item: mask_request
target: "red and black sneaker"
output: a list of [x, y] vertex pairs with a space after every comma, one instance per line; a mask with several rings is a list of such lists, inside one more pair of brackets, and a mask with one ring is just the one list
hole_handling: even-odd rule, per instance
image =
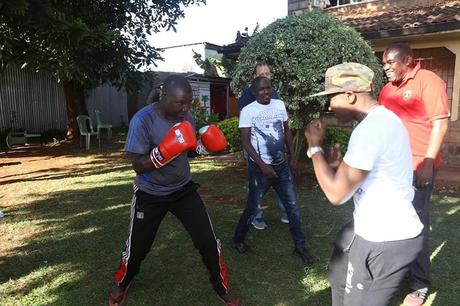
[[109, 295], [109, 301], [108, 305], [111, 306], [122, 306], [126, 298], [129, 288], [130, 287], [132, 282], [130, 282], [127, 286], [123, 288], [124, 287], [115, 286], [111, 291]]
[[227, 306], [242, 306], [241, 302], [239, 298], [230, 293], [225, 293], [227, 294], [220, 294], [219, 296], [225, 304]]

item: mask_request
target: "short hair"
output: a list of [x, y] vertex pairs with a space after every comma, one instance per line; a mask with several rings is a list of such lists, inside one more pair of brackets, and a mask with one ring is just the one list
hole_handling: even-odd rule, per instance
[[391, 45], [385, 49], [384, 54], [385, 54], [391, 50], [397, 50], [398, 52], [403, 58], [407, 56], [411, 56], [413, 59], [414, 55], [413, 51], [407, 43], [403, 43], [401, 42], [399, 43], [395, 43]]
[[163, 94], [168, 92], [171, 90], [177, 90], [177, 89], [185, 91], [192, 91], [192, 88], [188, 80], [184, 76], [178, 75], [170, 75], [164, 80], [163, 85], [162, 92]]
[[263, 66], [267, 66], [271, 72], [272, 68], [271, 65], [269, 65], [266, 61], [260, 60], [261, 61], [257, 61], [255, 65], [253, 71], [255, 75], [257, 68]]
[[255, 78], [254, 78], [251, 84], [252, 91], [253, 90], [255, 90], [255, 87], [261, 83], [264, 79], [271, 83], [270, 79], [266, 78], [268, 77], [263, 76], [259, 76]]

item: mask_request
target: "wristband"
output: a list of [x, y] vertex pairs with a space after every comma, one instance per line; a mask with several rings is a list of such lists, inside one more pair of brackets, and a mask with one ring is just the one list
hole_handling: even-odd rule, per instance
[[313, 155], [319, 152], [323, 153], [323, 149], [322, 148], [318, 146], [316, 146], [308, 148], [307, 152], [307, 156], [310, 158], [312, 158]]

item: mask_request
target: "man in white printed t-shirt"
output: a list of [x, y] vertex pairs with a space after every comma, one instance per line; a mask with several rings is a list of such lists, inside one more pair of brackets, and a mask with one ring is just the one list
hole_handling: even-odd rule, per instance
[[327, 95], [330, 103], [330, 109], [341, 122], [348, 122], [354, 120], [359, 122], [351, 136], [346, 153], [336, 172], [328, 165], [320, 146], [326, 131], [326, 125], [319, 120], [310, 123], [304, 132], [308, 142], [308, 153], [312, 160], [317, 180], [326, 196], [333, 205], [340, 205], [353, 196], [354, 206], [353, 220], [354, 229], [348, 225], [338, 235], [329, 267], [329, 280], [331, 285], [333, 305], [368, 306], [388, 305], [393, 295], [398, 289], [411, 264], [422, 249], [423, 240], [421, 234], [423, 227], [411, 202], [414, 195], [412, 184], [411, 152], [407, 132], [399, 118], [393, 113], [377, 103], [372, 94], [372, 82], [374, 74], [368, 67], [357, 63], [344, 63], [330, 68], [326, 71], [325, 91], [312, 96]]
[[[295, 160], [292, 155], [292, 134], [288, 125], [288, 115], [283, 101], [271, 98], [272, 92], [271, 82], [268, 78], [260, 76], [254, 79], [251, 87], [256, 100], [243, 108], [240, 114], [239, 126], [243, 145], [249, 156], [248, 161], [248, 190], [246, 206], [240, 218], [233, 237], [233, 247], [242, 254], [252, 253], [251, 247], [245, 243], [245, 238], [257, 213], [257, 208], [268, 189], [272, 186], [285, 207], [289, 223], [289, 227], [294, 243], [294, 253], [300, 257], [304, 264], [311, 264], [314, 260], [305, 247], [305, 238], [301, 228], [301, 220], [300, 211], [297, 204], [290, 167], [295, 167]], [[287, 149], [288, 161], [285, 155], [285, 147]]]

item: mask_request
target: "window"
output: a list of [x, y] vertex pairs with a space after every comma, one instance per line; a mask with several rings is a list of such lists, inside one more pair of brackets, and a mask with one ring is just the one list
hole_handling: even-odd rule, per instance
[[347, 5], [352, 4], [356, 4], [362, 2], [367, 2], [372, 0], [314, 0], [313, 2], [313, 6], [318, 7], [322, 7], [326, 8], [331, 7], [335, 7]]

